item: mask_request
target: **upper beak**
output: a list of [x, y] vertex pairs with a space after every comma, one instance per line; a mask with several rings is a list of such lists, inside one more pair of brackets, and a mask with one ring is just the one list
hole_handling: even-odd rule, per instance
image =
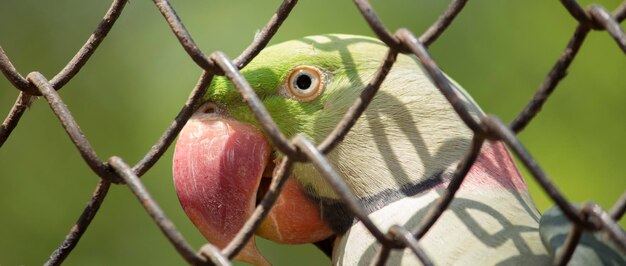
[[[208, 102], [195, 113], [182, 130], [175, 148], [173, 166], [174, 182], [181, 205], [191, 220], [209, 242], [221, 248], [225, 247], [234, 237], [254, 211], [258, 192], [263, 194], [266, 187], [260, 189], [263, 173], [274, 172], [266, 167], [275, 165], [270, 163], [272, 148], [262, 133], [251, 125], [221, 116], [218, 107]], [[323, 221], [317, 204], [304, 193], [295, 178], [289, 178], [279, 198], [257, 232], [260, 235], [271, 240], [284, 243], [310, 243], [324, 239], [333, 234]], [[269, 265], [268, 261], [257, 250], [254, 239], [253, 237], [235, 259], [258, 265]]]

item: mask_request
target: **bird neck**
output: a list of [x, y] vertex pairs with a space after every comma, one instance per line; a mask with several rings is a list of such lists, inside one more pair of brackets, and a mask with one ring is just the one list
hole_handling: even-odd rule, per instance
[[[475, 189], [479, 189], [483, 190], [488, 189], [502, 190], [503, 189], [516, 193], [528, 193], [526, 184], [510, 154], [503, 143], [499, 141], [486, 141], [483, 145], [479, 154], [476, 160], [470, 169], [461, 186], [463, 190]], [[435, 189], [446, 187], [451, 177], [449, 173], [445, 181], [440, 183]]]
[[[521, 195], [526, 202], [528, 193], [526, 185], [510, 154], [502, 142], [495, 141], [485, 141], [476, 160], [465, 177], [457, 195], [468, 193], [503, 193]], [[360, 198], [361, 203], [367, 212], [371, 213], [399, 200], [409, 197], [420, 197], [432, 191], [440, 191], [447, 188], [453, 176], [455, 167], [446, 170], [412, 184], [408, 184], [396, 189], [387, 189], [374, 195]], [[324, 217], [337, 233], [343, 233], [355, 222], [353, 213], [339, 200], [333, 199], [317, 198]]]

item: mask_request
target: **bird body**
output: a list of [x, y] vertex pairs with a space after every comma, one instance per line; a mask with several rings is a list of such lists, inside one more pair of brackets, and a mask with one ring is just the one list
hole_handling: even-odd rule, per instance
[[[500, 142], [486, 142], [480, 154], [448, 208], [419, 242], [426, 253], [436, 265], [492, 265], [501, 263], [507, 265], [549, 265], [552, 260], [542, 243], [537, 231], [539, 215], [529, 196], [524, 183], [508, 152]], [[428, 211], [439, 197], [447, 184], [443, 183], [434, 188], [410, 197], [403, 198], [368, 215], [382, 231], [386, 231], [393, 225], [401, 225], [410, 229], [418, 226]], [[381, 247], [363, 225], [359, 221], [339, 240], [333, 260], [335, 265], [368, 265]], [[408, 250], [392, 251], [388, 265], [419, 265], [417, 257]]]
[[[375, 223], [384, 231], [394, 224], [415, 228], [449, 182], [456, 165], [468, 151], [473, 133], [463, 122], [426, 74], [420, 62], [411, 56], [399, 54], [395, 63], [368, 107], [341, 143], [326, 156]], [[276, 164], [283, 157], [262, 134], [260, 125], [237, 91], [226, 77], [215, 77], [204, 98], [205, 103], [181, 131], [174, 156], [174, 180], [181, 204], [192, 221], [209, 241], [222, 248], [230, 241], [252, 212]], [[307, 37], [275, 45], [265, 49], [241, 71], [285, 136], [290, 138], [299, 134], [319, 144], [328, 136], [374, 76], [388, 50], [382, 43], [369, 37], [331, 34]], [[426, 252], [438, 264], [488, 265], [501, 263], [530, 265], [549, 264], [552, 260], [538, 233], [540, 216], [510, 155], [502, 143], [486, 141], [476, 161], [448, 209], [420, 241]], [[332, 262], [337, 265], [367, 265], [381, 246], [355, 217], [311, 163], [296, 163], [282, 194], [257, 232], [260, 236], [282, 243], [301, 244], [336, 237]], [[237, 258], [255, 264], [269, 263], [257, 252], [252, 239]], [[482, 116], [482, 111], [459, 85], [451, 81], [451, 85], [473, 116]], [[394, 265], [415, 265], [418, 259], [407, 251], [393, 251], [390, 261]]]

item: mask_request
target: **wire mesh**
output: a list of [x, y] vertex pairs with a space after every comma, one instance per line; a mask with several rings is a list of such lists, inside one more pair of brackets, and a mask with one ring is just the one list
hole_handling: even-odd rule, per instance
[[[447, 28], [467, 4], [468, 0], [454, 0], [437, 20], [419, 38], [405, 28], [390, 33], [367, 0], [354, 0], [355, 5], [373, 31], [390, 49], [376, 74], [329, 136], [318, 145], [301, 135], [288, 140], [280, 131], [260, 100], [239, 70], [244, 67], [265, 47], [296, 5], [297, 0], [285, 0], [251, 44], [233, 61], [221, 52], [214, 52], [207, 56], [200, 50], [167, 0], [152, 0], [187, 54], [203, 71], [189, 98], [175, 119], [161, 137], [137, 164], [132, 167], [115, 155], [106, 161], [100, 159], [57, 92], [74, 77], [90, 58], [124, 10], [127, 0], [115, 0], [100, 23], [82, 47], [60, 72], [49, 80], [39, 72], [33, 72], [24, 77], [16, 69], [0, 46], [0, 70], [12, 85], [21, 91], [15, 103], [0, 128], [0, 147], [4, 144], [35, 96], [43, 96], [58, 119], [86, 163], [100, 179], [87, 206], [58, 249], [54, 250], [46, 265], [59, 265], [73, 250], [105, 199], [111, 183], [128, 186], [174, 247], [189, 264], [229, 265], [230, 261], [253, 235], [277, 198], [295, 162], [311, 162], [355, 215], [382, 245], [373, 264], [383, 265], [392, 249], [408, 248], [426, 265], [432, 265], [432, 261], [422, 250], [419, 242], [450, 204], [486, 140], [501, 140], [506, 144], [565, 215], [574, 225], [568, 235], [565, 248], [557, 254], [555, 264], [566, 264], [570, 259], [583, 231], [604, 230], [621, 249], [626, 250], [626, 236], [617, 223], [626, 212], [626, 192], [608, 212], [596, 204], [588, 203], [579, 208], [574, 206], [557, 187], [516, 137], [534, 118], [562, 79], [590, 31], [604, 31], [611, 36], [622, 51], [626, 52], [626, 35], [620, 24], [626, 17], [626, 1], [610, 14], [603, 6], [593, 5], [583, 8], [575, 1], [560, 0], [561, 4], [578, 23], [566, 47], [537, 90], [533, 98], [508, 126], [492, 114], [477, 117], [470, 115], [469, 110], [428, 52], [428, 48]], [[397, 225], [391, 227], [388, 232], [381, 231], [369, 218], [356, 197], [325, 156], [343, 139], [372, 100], [393, 64], [398, 53], [415, 55], [422, 63], [428, 75], [466, 125], [474, 132], [472, 143], [464, 158], [459, 162], [449, 185], [416, 228], [407, 228]], [[171, 144], [202, 99], [214, 75], [223, 75], [231, 80], [260, 123], [265, 134], [275, 147], [286, 155], [280, 164], [268, 191], [258, 205], [253, 214], [229, 245], [222, 250], [208, 243], [197, 252], [188, 244], [149, 193], [139, 178], [155, 164]]]

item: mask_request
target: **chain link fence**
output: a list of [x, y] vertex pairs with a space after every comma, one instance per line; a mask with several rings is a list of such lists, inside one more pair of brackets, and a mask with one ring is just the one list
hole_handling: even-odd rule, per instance
[[[500, 140], [506, 144], [565, 215], [574, 225], [568, 234], [565, 246], [556, 256], [555, 264], [567, 264], [583, 232], [603, 230], [622, 250], [626, 251], [626, 236], [617, 223], [626, 212], [626, 192], [608, 212], [592, 202], [576, 207], [565, 197], [515, 136], [530, 123], [562, 79], [590, 31], [603, 31], [611, 36], [626, 55], [626, 36], [620, 24], [626, 17], [626, 1], [611, 13], [598, 4], [583, 8], [576, 1], [560, 0], [561, 4], [578, 23], [566, 47], [537, 90], [533, 98], [509, 125], [491, 115], [476, 117], [471, 116], [466, 105], [450, 84], [428, 52], [428, 48], [447, 28], [467, 4], [468, 0], [454, 0], [428, 30], [418, 37], [406, 29], [400, 29], [393, 33], [389, 31], [366, 0], [354, 0], [355, 5], [373, 31], [390, 49], [373, 79], [366, 86], [359, 100], [354, 103], [330, 135], [319, 145], [299, 135], [290, 140], [283, 136], [256, 94], [239, 71], [249, 63], [267, 44], [297, 4], [296, 0], [285, 0], [255, 39], [238, 57], [232, 60], [220, 52], [214, 52], [207, 56], [200, 50], [167, 0], [153, 0], [187, 54], [203, 71], [189, 98], [175, 119], [161, 137], [137, 164], [131, 166], [115, 155], [104, 162], [98, 157], [57, 92], [72, 79], [91, 57], [121, 14], [126, 4], [127, 0], [115, 0], [94, 32], [72, 59], [59, 73], [50, 79], [38, 72], [32, 72], [25, 77], [16, 70], [5, 51], [0, 47], [0, 70], [13, 86], [21, 91], [15, 103], [0, 128], [0, 147], [6, 141], [35, 96], [43, 96], [58, 119], [86, 163], [100, 179], [87, 206], [58, 249], [54, 250], [46, 265], [59, 265], [71, 252], [89, 226], [106, 196], [111, 184], [127, 185], [174, 247], [187, 262], [194, 265], [205, 264], [230, 265], [230, 261], [253, 235], [277, 198], [295, 162], [311, 162], [341, 197], [349, 208], [382, 245], [373, 264], [383, 265], [392, 249], [409, 248], [425, 265], [432, 265], [431, 261], [420, 247], [419, 241], [447, 208], [475, 160], [485, 140]], [[416, 228], [393, 227], [387, 232], [380, 231], [369, 218], [357, 199], [325, 156], [344, 138], [359, 116], [364, 112], [391, 68], [398, 53], [412, 54], [419, 58], [431, 79], [467, 126], [474, 132], [472, 143], [464, 158], [460, 161], [448, 186]], [[208, 243], [197, 252], [190, 246], [167, 217], [139, 179], [156, 163], [173, 141], [200, 102], [214, 75], [224, 75], [231, 80], [259, 121], [266, 135], [276, 148], [286, 155], [274, 177], [268, 191], [257, 207], [253, 215], [226, 248], [221, 250]]]

